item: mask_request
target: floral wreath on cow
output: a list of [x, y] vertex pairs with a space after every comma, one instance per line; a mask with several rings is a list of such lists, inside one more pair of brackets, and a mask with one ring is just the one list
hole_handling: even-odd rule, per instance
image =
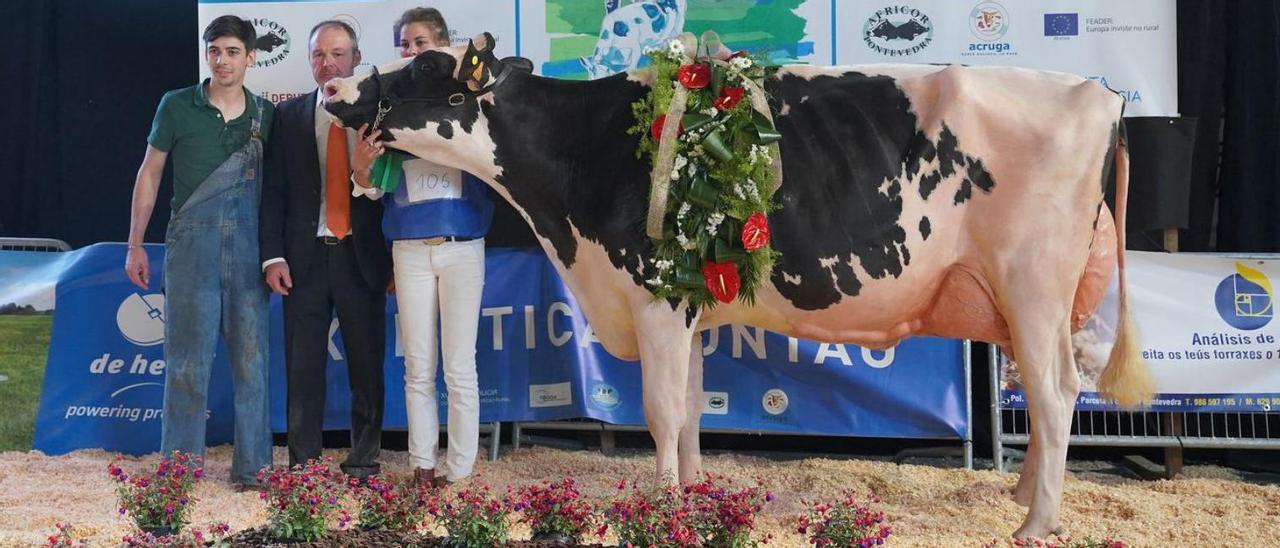
[[777, 68], [763, 64], [741, 51], [729, 55], [713, 32], [702, 36], [701, 47], [689, 33], [669, 42], [666, 48], [648, 51], [654, 83], [649, 94], [631, 105], [638, 124], [629, 133], [642, 135], [637, 156], [649, 155], [652, 161], [650, 208], [645, 230], [654, 243], [647, 265], [646, 284], [656, 299], [688, 299], [690, 308], [699, 310], [738, 299], [750, 304], [780, 254], [771, 247], [767, 213], [778, 208], [772, 197], [782, 176], [777, 143], [781, 137], [774, 127], [761, 82]]

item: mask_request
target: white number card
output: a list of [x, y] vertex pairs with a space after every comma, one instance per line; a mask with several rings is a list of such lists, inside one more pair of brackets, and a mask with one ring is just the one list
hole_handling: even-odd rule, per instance
[[405, 177], [407, 193], [410, 203], [439, 199], [456, 199], [461, 198], [461, 186], [462, 182], [460, 170], [440, 165], [421, 159], [414, 159], [403, 162], [402, 167]]

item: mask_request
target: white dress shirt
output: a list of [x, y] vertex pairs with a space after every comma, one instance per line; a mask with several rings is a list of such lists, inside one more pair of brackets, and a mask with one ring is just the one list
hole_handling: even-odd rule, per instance
[[[327, 225], [325, 200], [326, 164], [329, 129], [335, 119], [324, 107], [322, 90], [317, 90], [316, 106], [313, 117], [319, 163], [319, 168], [320, 204], [318, 214], [317, 237], [335, 236]], [[355, 182], [354, 173], [351, 177], [353, 198], [363, 196], [371, 200], [379, 200], [383, 194], [382, 190], [374, 187], [366, 188], [361, 186]], [[353, 154], [354, 148], [359, 140], [354, 130], [346, 127], [349, 162]], [[271, 264], [286, 261], [282, 256], [264, 261], [261, 268], [265, 270]], [[351, 235], [350, 228], [346, 236]]]

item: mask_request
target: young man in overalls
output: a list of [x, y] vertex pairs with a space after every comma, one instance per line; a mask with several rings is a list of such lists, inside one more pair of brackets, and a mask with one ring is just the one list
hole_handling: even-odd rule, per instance
[[234, 388], [234, 454], [230, 480], [240, 488], [257, 488], [256, 472], [273, 461], [268, 405], [268, 290], [259, 274], [258, 215], [262, 176], [263, 141], [271, 124], [274, 106], [243, 87], [246, 69], [254, 63], [255, 32], [250, 22], [228, 14], [212, 21], [204, 30], [205, 60], [213, 76], [195, 86], [167, 92], [161, 100], [148, 139], [148, 147], [135, 183], [126, 271], [133, 284], [148, 290], [151, 281], [147, 256], [142, 243], [166, 160], [172, 157], [174, 178], [173, 212], [167, 228], [163, 290], [165, 294], [165, 379], [161, 449], [164, 455], [176, 450], [203, 456], [205, 446], [207, 389], [219, 332], [225, 337]]

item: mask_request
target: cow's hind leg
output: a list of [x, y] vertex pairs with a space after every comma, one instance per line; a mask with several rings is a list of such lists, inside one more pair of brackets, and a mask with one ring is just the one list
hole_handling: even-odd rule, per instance
[[1009, 311], [1015, 351], [1027, 396], [1031, 428], [1031, 444], [1014, 497], [1029, 501], [1029, 511], [1022, 525], [1015, 533], [1015, 537], [1044, 537], [1059, 528], [1059, 515], [1071, 418], [1079, 388], [1069, 332], [1069, 297], [1058, 300], [1042, 295], [1039, 299], [1026, 294], [1021, 298], [1012, 298], [1008, 302], [1021, 304]]
[[687, 410], [686, 403], [690, 349], [692, 345], [693, 329], [687, 322], [684, 311], [686, 304], [682, 304], [674, 311], [665, 303], [649, 303], [636, 313], [635, 322], [641, 361], [643, 405], [647, 425], [656, 445], [657, 472], [659, 481], [673, 483], [678, 479], [678, 457], [680, 434], [686, 423]]
[[684, 425], [680, 433], [679, 446], [679, 478], [681, 482], [695, 482], [701, 472], [700, 439], [700, 419], [703, 408], [703, 360], [702, 333], [693, 334], [689, 358], [688, 375], [686, 387], [686, 415]]
[[1012, 494], [1014, 502], [1027, 508], [1031, 505], [1033, 489], [1032, 479], [1038, 474], [1035, 468], [1038, 462], [1037, 457], [1039, 447], [1035, 440], [1035, 434], [1031, 434], [1022, 465], [1019, 471], [1019, 477]]

